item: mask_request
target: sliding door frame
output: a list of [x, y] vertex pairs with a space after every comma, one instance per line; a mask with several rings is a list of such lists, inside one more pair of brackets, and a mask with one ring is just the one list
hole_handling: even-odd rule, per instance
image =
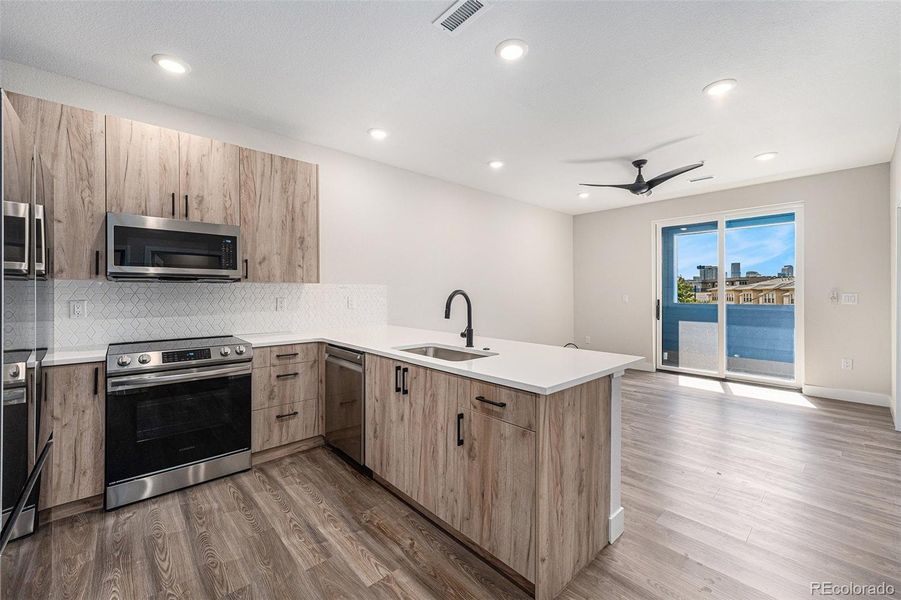
[[[674, 218], [656, 220], [652, 222], [652, 287], [654, 294], [652, 305], [652, 315], [654, 342], [652, 363], [655, 369], [716, 378], [757, 383], [783, 387], [800, 388], [804, 381], [804, 281], [806, 277], [804, 258], [804, 202], [771, 205], [742, 209], [695, 214]], [[735, 219], [749, 218], [783, 213], [793, 213], [795, 217], [795, 256], [794, 379], [790, 381], [778, 378], [726, 372], [726, 338], [727, 318], [725, 289], [726, 285], [726, 222]], [[662, 322], [663, 300], [662, 230], [667, 227], [694, 224], [703, 222], [717, 222], [718, 264], [717, 287], [721, 292], [717, 299], [717, 372], [662, 365]], [[658, 319], [658, 305], [661, 315]]]

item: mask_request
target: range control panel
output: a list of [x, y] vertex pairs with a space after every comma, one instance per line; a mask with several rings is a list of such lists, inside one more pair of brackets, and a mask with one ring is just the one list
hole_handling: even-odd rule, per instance
[[177, 362], [210, 359], [211, 357], [211, 352], [210, 348], [199, 348], [201, 349], [196, 349], [162, 352], [162, 364]]

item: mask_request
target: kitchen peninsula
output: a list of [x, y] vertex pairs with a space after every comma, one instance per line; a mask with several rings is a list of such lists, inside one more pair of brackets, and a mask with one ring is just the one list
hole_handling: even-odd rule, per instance
[[[365, 353], [365, 463], [377, 480], [540, 599], [553, 598], [606, 545], [623, 532], [623, 511], [620, 500], [620, 375], [642, 357], [581, 350], [476, 336], [473, 349], [465, 349], [458, 334], [389, 326], [327, 331], [237, 334], [253, 345], [255, 361], [268, 351], [317, 355], [327, 343]], [[484, 355], [471, 360], [449, 361], [409, 352], [426, 344]], [[103, 354], [56, 352], [45, 361], [49, 366], [103, 359]], [[318, 425], [304, 427], [321, 435], [322, 402], [320, 397]], [[254, 369], [255, 380], [261, 380], [262, 369]]]

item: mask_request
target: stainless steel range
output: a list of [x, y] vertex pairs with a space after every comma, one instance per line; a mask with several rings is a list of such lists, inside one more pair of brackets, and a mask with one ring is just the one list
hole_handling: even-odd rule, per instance
[[250, 468], [252, 346], [236, 337], [210, 337], [109, 345], [106, 363], [106, 397], [105, 506], [107, 510]]

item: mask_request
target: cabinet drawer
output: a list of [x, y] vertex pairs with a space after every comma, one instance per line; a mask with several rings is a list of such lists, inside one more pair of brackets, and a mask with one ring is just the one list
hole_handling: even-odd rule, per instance
[[307, 400], [253, 411], [252, 424], [252, 451], [256, 452], [309, 438], [319, 434], [318, 420], [318, 400]]
[[491, 416], [512, 424], [534, 431], [536, 420], [536, 396], [530, 393], [479, 381], [472, 380], [470, 387], [469, 408], [474, 411]]
[[269, 360], [272, 366], [305, 362], [317, 360], [319, 352], [319, 344], [312, 343], [306, 344], [298, 344], [279, 346], [274, 346], [269, 348], [270, 355]]
[[268, 368], [254, 369], [253, 374], [253, 408], [257, 409], [308, 400], [317, 400], [319, 395], [319, 362], [316, 360], [309, 362], [280, 365], [274, 365]]

